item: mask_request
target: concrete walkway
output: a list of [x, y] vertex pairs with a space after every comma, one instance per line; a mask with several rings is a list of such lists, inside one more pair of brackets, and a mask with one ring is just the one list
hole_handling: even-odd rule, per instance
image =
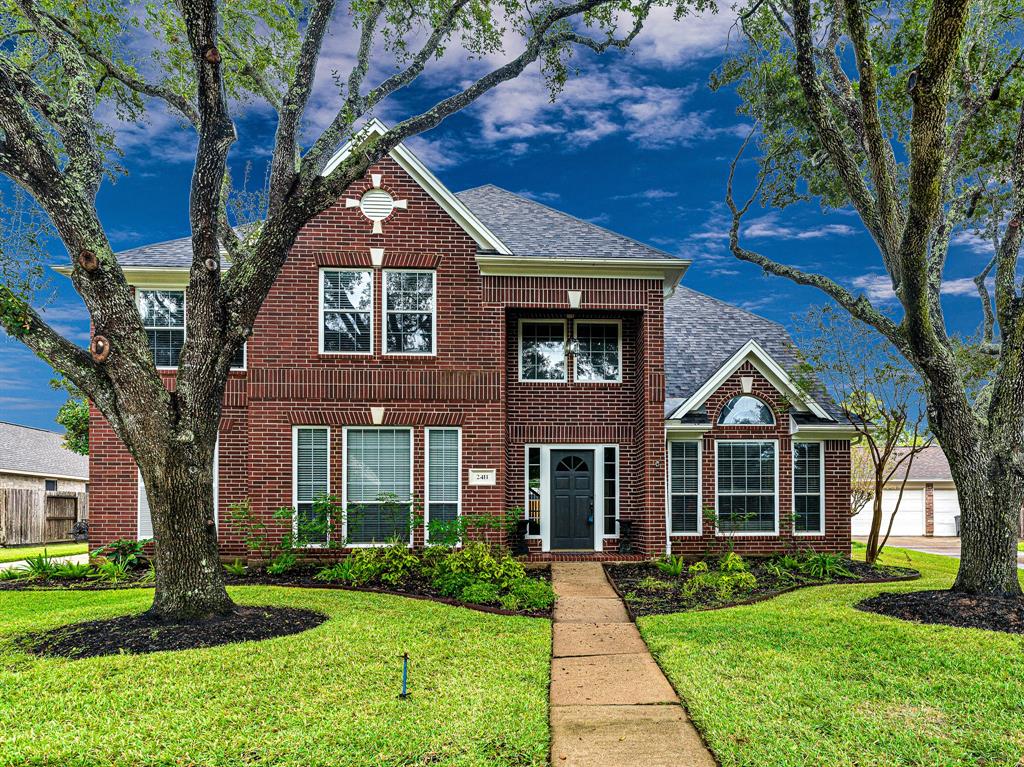
[[551, 708], [552, 764], [570, 767], [714, 767], [715, 762], [625, 610], [624, 605], [611, 588], [599, 563], [552, 563], [552, 582], [557, 598], [554, 616], [550, 700]]
[[[955, 558], [959, 558], [961, 554], [961, 543], [960, 538], [956, 537], [898, 536], [891, 536], [885, 546], [903, 548]], [[1024, 552], [1018, 554], [1018, 568], [1024, 569]], [[855, 538], [855, 540], [866, 541], [866, 538]]]
[[[50, 559], [55, 563], [88, 563], [90, 556], [86, 553], [84, 554], [56, 557]], [[26, 560], [17, 560], [19, 561], [5, 562], [0, 563], [0, 570], [22, 567], [26, 565]]]

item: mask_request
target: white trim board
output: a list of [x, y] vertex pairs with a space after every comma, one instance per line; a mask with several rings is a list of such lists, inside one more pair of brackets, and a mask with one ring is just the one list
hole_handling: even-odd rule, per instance
[[672, 414], [669, 420], [676, 420], [704, 404], [744, 362], [748, 361], [777, 389], [786, 396], [798, 410], [804, 411], [808, 410], [818, 417], [828, 421], [835, 421], [821, 406], [803, 392], [788, 374], [754, 339], [747, 342], [734, 354], [693, 394]]
[[[471, 210], [446, 188], [404, 144], [400, 143], [389, 151], [389, 155], [449, 216], [459, 224], [481, 249], [507, 255], [511, 255], [511, 250], [473, 214]], [[326, 163], [322, 175], [326, 176], [333, 172], [351, 153], [358, 146], [372, 136], [382, 136], [390, 130], [380, 119], [373, 118]]]

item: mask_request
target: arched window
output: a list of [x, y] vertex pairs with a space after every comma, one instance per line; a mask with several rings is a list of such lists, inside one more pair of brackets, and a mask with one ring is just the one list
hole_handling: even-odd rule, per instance
[[742, 395], [733, 398], [726, 403], [721, 410], [718, 421], [720, 425], [774, 425], [775, 421], [771, 409], [762, 401], [752, 396]]

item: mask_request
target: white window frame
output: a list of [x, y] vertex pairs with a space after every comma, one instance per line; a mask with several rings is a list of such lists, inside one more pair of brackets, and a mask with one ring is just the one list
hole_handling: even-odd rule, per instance
[[[670, 537], [701, 537], [703, 533], [703, 438], [680, 438], [668, 440], [667, 451], [666, 498], [666, 528]], [[672, 473], [672, 446], [673, 442], [696, 443], [697, 447], [697, 524], [696, 531], [676, 532], [672, 530], [672, 501], [673, 495], [671, 483]], [[717, 490], [717, 473], [716, 475], [716, 492]]]
[[622, 321], [617, 319], [578, 319], [573, 322], [573, 340], [577, 339], [577, 328], [581, 325], [614, 325], [617, 329], [617, 337], [618, 369], [617, 377], [613, 379], [586, 379], [580, 378], [578, 366], [578, 351], [573, 348], [573, 379], [575, 383], [586, 384], [606, 384], [621, 383], [623, 379], [623, 336]]
[[[298, 506], [300, 502], [298, 498], [298, 434], [300, 430], [307, 429], [325, 430], [327, 434], [327, 485], [329, 494], [331, 486], [331, 426], [315, 424], [293, 424], [292, 429], [292, 507], [293, 511], [292, 522], [292, 531], [293, 539], [298, 536]], [[330, 531], [328, 531], [327, 539], [324, 543], [316, 542], [303, 544], [302, 548], [314, 549], [327, 548], [330, 542]]]
[[[374, 272], [373, 268], [353, 267], [321, 267], [318, 271], [318, 353], [322, 355], [335, 356], [373, 356], [375, 349], [375, 319], [374, 321], [376, 290]], [[370, 342], [368, 351], [326, 351], [324, 347], [324, 320], [325, 316], [324, 293], [324, 276], [326, 272], [369, 272], [371, 277], [370, 284], [371, 290], [370, 295], [369, 324]]]
[[[134, 286], [136, 308], [142, 318], [141, 292], [182, 292], [183, 312], [183, 323], [182, 327], [183, 337], [183, 348], [187, 337], [188, 308], [187, 291], [186, 286], [152, 285], [140, 284]], [[242, 347], [243, 359], [241, 367], [230, 366], [229, 371], [234, 372], [247, 372], [247, 340]], [[177, 370], [179, 366], [161, 366], [157, 365], [156, 370]], [[143, 325], [144, 330], [155, 329], [162, 329]]]
[[[778, 422], [774, 410], [771, 405], [762, 398], [753, 394], [744, 393], [740, 393], [728, 399], [719, 410], [716, 416], [716, 421], [715, 425], [722, 428], [770, 428], [776, 426]], [[762, 423], [750, 424], [744, 424], [740, 423], [728, 424], [722, 423], [722, 410], [726, 404], [740, 398], [748, 398], [756, 400], [766, 407], [772, 419], [771, 423], [767, 424]]]
[[[59, 484], [58, 479], [52, 477], [44, 478], [44, 492], [59, 492]], [[47, 484], [52, 482], [54, 486], [53, 490], [47, 489]]]
[[[533, 443], [524, 445], [524, 460], [523, 464], [524, 470], [524, 520], [530, 521], [529, 507], [530, 499], [529, 472], [530, 450], [535, 449], [539, 450], [541, 454], [539, 467], [541, 472], [541, 476], [540, 480], [541, 484], [541, 505], [543, 508], [543, 477], [544, 473], [543, 466], [543, 452], [541, 444]], [[542, 538], [542, 534], [539, 532], [535, 534], [527, 533], [525, 538], [539, 540]], [[538, 517], [538, 525], [542, 525], [542, 520]]]
[[616, 532], [611, 534], [604, 533], [604, 523], [605, 519], [604, 510], [604, 503], [606, 498], [603, 485], [606, 477], [602, 474], [601, 500], [602, 512], [601, 523], [602, 535], [604, 539], [616, 539], [620, 536], [618, 535], [621, 507], [621, 497], [620, 478], [621, 474], [619, 445], [606, 445], [601, 451], [602, 471], [603, 473], [604, 455], [604, 450], [609, 447], [613, 448], [615, 455], [615, 493], [614, 497], [615, 503], [615, 528]]
[[[792, 499], [793, 529], [793, 536], [819, 537], [825, 534], [826, 527], [825, 484], [825, 446], [823, 441], [817, 440], [794, 440], [793, 445], [794, 450], [793, 459], [793, 474], [791, 483], [793, 488]], [[820, 471], [818, 495], [820, 502], [820, 528], [815, 531], [796, 531], [796, 506], [795, 502], [798, 494], [795, 489], [795, 470], [796, 460], [795, 449], [797, 444], [817, 444], [819, 452]], [[813, 495], [806, 493], [800, 493], [799, 495]]]
[[[410, 441], [410, 459], [409, 463], [410, 481], [410, 512], [414, 502], [415, 490], [414, 480], [415, 456], [415, 435], [412, 427], [396, 426], [391, 425], [373, 426], [345, 426], [342, 430], [342, 507], [345, 511], [345, 516], [342, 527], [342, 535], [346, 548], [371, 548], [388, 546], [388, 542], [368, 543], [353, 543], [348, 540], [348, 499], [347, 492], [348, 466], [348, 433], [353, 430], [358, 431], [381, 430], [408, 431]], [[409, 537], [408, 546], [413, 547], [413, 526], [410, 513]]]
[[[779, 439], [715, 439], [715, 464], [714, 468], [715, 484], [715, 510], [716, 514], [715, 525], [715, 535], [723, 537], [767, 537], [779, 535], [780, 490], [779, 486]], [[722, 531], [719, 526], [719, 478], [718, 465], [719, 461], [718, 448], [718, 443], [751, 444], [772, 443], [774, 447], [774, 529], [770, 531]], [[752, 495], [759, 495], [753, 492]]]
[[[568, 382], [568, 362], [567, 355], [568, 333], [567, 320], [555, 318], [548, 319], [540, 318], [520, 318], [518, 322], [518, 353], [518, 378], [520, 382], [535, 384], [556, 384]], [[562, 330], [563, 358], [565, 362], [563, 377], [558, 379], [530, 379], [524, 378], [523, 365], [523, 327], [528, 324], [561, 324]]]
[[462, 428], [455, 426], [436, 426], [424, 428], [424, 542], [429, 543], [430, 501], [430, 432], [435, 431], [456, 431], [457, 437], [457, 470], [458, 484], [456, 518], [461, 518], [462, 512], [463, 485], [462, 478]]
[[[436, 356], [438, 335], [437, 316], [438, 297], [437, 292], [437, 274], [436, 269], [411, 269], [389, 269], [381, 270], [382, 294], [381, 309], [382, 347], [384, 355], [395, 356], [422, 357]], [[430, 274], [432, 282], [432, 300], [431, 305], [432, 327], [431, 350], [426, 352], [391, 351], [388, 347], [387, 337], [388, 333], [387, 321], [390, 313], [387, 307], [387, 275], [395, 273], [414, 274]], [[427, 312], [400, 310], [394, 310], [395, 314], [424, 314]]]

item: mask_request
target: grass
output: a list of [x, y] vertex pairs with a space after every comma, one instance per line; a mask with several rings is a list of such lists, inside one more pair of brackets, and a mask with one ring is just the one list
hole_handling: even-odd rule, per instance
[[1019, 541], [1017, 547], [1018, 552], [1024, 552], [1024, 541]]
[[58, 543], [44, 546], [35, 546], [0, 548], [0, 563], [23, 560], [27, 558], [39, 555], [45, 552], [52, 557], [77, 555], [87, 553], [89, 549], [87, 543]]
[[881, 559], [888, 564], [910, 566], [922, 571], [923, 580], [899, 584], [824, 586], [800, 590], [754, 605], [709, 612], [654, 616], [639, 620], [640, 630], [661, 665], [671, 679], [723, 767], [736, 765], [893, 767], [899, 765], [1017, 765], [1024, 751], [1024, 636], [915, 624], [853, 610], [854, 603], [879, 592], [945, 588], [953, 581], [958, 559], [888, 548]]
[[[518, 767], [546, 764], [548, 749], [548, 697], [550, 626], [547, 620], [491, 615], [429, 602], [391, 596], [331, 590], [242, 587], [231, 590], [238, 603], [307, 607], [327, 613], [331, 619], [312, 631], [268, 641], [141, 656], [113, 656], [75, 661], [35, 658], [16, 650], [10, 636], [78, 621], [115, 616], [147, 608], [153, 592], [129, 590], [83, 593], [57, 592], [0, 592], [0, 764], [84, 765], [259, 765], [290, 766], [507, 765]], [[410, 653], [410, 699], [399, 700], [402, 652]]]

